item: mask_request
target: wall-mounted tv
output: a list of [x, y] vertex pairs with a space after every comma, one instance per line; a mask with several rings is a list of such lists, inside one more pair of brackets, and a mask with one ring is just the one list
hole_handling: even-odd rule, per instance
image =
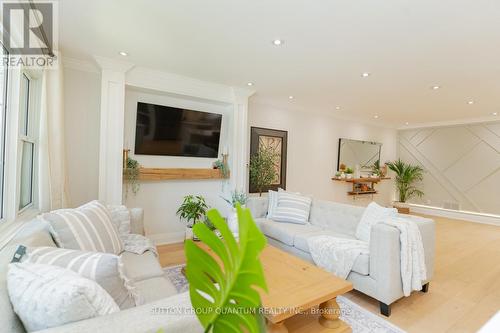
[[138, 102], [137, 107], [135, 148], [135, 154], [144, 155], [155, 155], [195, 157], [218, 158], [218, 153], [221, 129], [222, 115], [213, 113], [203, 112], [167, 106]]

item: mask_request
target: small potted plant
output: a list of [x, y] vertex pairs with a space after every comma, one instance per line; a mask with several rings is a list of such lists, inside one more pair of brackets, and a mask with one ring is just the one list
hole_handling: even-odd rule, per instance
[[410, 214], [410, 208], [406, 201], [414, 197], [421, 197], [425, 194], [415, 186], [417, 183], [423, 180], [424, 169], [420, 166], [406, 163], [399, 159], [396, 161], [387, 163], [388, 168], [396, 173], [395, 183], [398, 193], [398, 201], [394, 202], [394, 207], [397, 208], [399, 213]]
[[275, 181], [278, 175], [276, 167], [276, 161], [278, 160], [279, 156], [269, 148], [261, 148], [258, 152], [251, 156], [249, 166], [249, 175], [251, 188], [255, 188], [259, 194], [259, 196], [262, 196], [262, 192], [268, 187], [273, 184], [273, 181]]
[[354, 170], [352, 168], [348, 167], [345, 170], [346, 178], [348, 179], [352, 179], [353, 177]]
[[[185, 196], [181, 205], [178, 209], [176, 213], [180, 218], [181, 220], [186, 222], [186, 239], [193, 238], [193, 240], [197, 240], [195, 236], [193, 236], [192, 228], [196, 223], [208, 221], [206, 218], [206, 212], [208, 208], [205, 200], [203, 196], [187, 195], [189, 196]], [[208, 228], [211, 226], [207, 224]]]
[[125, 163], [125, 167], [123, 172], [125, 183], [125, 194], [127, 197], [130, 189], [135, 196], [137, 194], [140, 188], [139, 178], [140, 176], [140, 169], [141, 167], [138, 161], [127, 156]]
[[245, 207], [248, 197], [246, 193], [234, 190], [231, 194], [231, 198], [229, 199], [223, 197], [224, 200], [231, 206], [232, 210], [230, 214], [227, 219], [227, 223], [231, 231], [236, 238], [238, 238], [238, 234], [239, 230], [238, 227], [238, 220], [236, 207], [238, 204], [243, 208]]

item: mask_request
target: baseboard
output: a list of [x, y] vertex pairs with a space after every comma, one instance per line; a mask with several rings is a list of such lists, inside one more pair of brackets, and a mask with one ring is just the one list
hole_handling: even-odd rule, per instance
[[153, 241], [155, 245], [163, 245], [183, 242], [185, 237], [185, 232], [175, 232], [171, 233], [151, 234], [147, 234], [146, 236]]
[[500, 226], [500, 216], [496, 215], [479, 213], [466, 211], [459, 211], [435, 207], [413, 204], [409, 204], [412, 212], [423, 214], [436, 216], [467, 221], [472, 222], [493, 225]]

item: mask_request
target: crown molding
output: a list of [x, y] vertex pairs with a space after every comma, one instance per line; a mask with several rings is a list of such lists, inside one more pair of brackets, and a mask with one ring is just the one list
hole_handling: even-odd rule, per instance
[[440, 127], [467, 125], [485, 123], [496, 122], [500, 122], [500, 116], [495, 116], [491, 115], [491, 116], [480, 117], [476, 118], [467, 118], [455, 120], [444, 121], [415, 124], [404, 126], [398, 127], [398, 130], [405, 130], [425, 128]]
[[90, 61], [79, 59], [67, 57], [62, 57], [62, 61], [64, 68], [68, 68], [77, 70], [82, 71], [94, 73], [100, 73], [100, 69], [97, 67], [95, 63]]
[[121, 61], [109, 58], [108, 58], [95, 55], [93, 57], [97, 63], [99, 67], [103, 70], [110, 70], [116, 72], [125, 73], [127, 72], [135, 66], [135, 64], [129, 62]]

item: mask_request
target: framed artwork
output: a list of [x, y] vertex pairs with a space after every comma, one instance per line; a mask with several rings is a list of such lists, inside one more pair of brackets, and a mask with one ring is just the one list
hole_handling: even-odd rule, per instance
[[[276, 153], [278, 157], [275, 164], [277, 174], [276, 178], [271, 185], [266, 188], [265, 191], [272, 190], [276, 190], [279, 188], [286, 189], [286, 177], [287, 155], [287, 131], [255, 127], [251, 127], [250, 154], [250, 158], [261, 149], [269, 149]], [[258, 193], [257, 189], [250, 182], [249, 189], [249, 193]]]

